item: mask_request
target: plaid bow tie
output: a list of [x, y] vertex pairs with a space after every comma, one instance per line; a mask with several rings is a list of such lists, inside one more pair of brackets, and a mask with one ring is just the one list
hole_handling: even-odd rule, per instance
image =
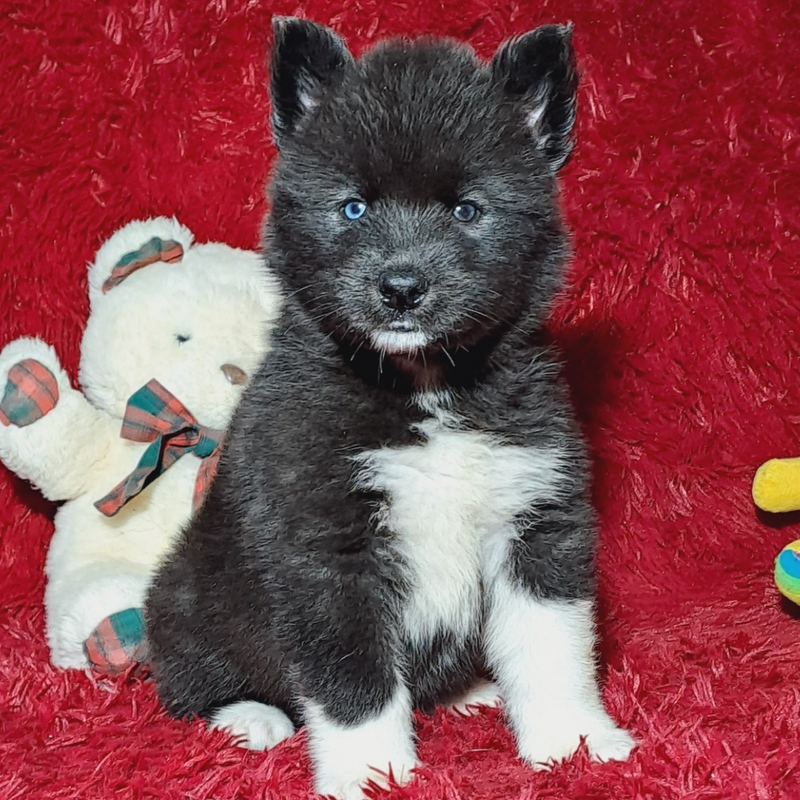
[[152, 380], [129, 398], [120, 436], [128, 440], [151, 443], [142, 456], [135, 470], [105, 496], [93, 505], [106, 516], [114, 516], [129, 500], [137, 495], [185, 454], [191, 453], [203, 460], [197, 476], [193, 502], [194, 512], [199, 508], [216, 472], [223, 432], [203, 426], [199, 423], [180, 401], [156, 380]]

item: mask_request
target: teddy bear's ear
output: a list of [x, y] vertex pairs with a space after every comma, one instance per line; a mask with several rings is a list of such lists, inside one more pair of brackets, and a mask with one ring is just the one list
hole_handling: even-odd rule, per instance
[[147, 220], [137, 220], [126, 225], [105, 242], [98, 251], [93, 264], [89, 265], [89, 286], [90, 302], [94, 303], [135, 271], [156, 262], [175, 262], [180, 260], [185, 252], [192, 246], [194, 238], [192, 233], [173, 218], [160, 217]]

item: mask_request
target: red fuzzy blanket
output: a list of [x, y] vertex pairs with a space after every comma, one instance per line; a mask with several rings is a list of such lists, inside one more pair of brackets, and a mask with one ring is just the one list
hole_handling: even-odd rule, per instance
[[[800, 621], [772, 587], [772, 561], [784, 544], [800, 535], [796, 520], [759, 520], [749, 495], [754, 468], [768, 457], [800, 454], [800, 236], [798, 202], [800, 191], [800, 6], [792, 0], [719, 0], [712, 2], [633, 0], [449, 0], [270, 3], [252, 0], [1, 0], [0, 5], [0, 344], [33, 333], [53, 342], [73, 375], [87, 309], [85, 268], [101, 241], [130, 218], [174, 213], [202, 239], [255, 247], [264, 210], [263, 187], [273, 153], [268, 132], [265, 57], [271, 13], [304, 15], [337, 27], [357, 51], [386, 34], [436, 32], [467, 39], [485, 56], [505, 37], [545, 21], [573, 21], [582, 72], [577, 152], [564, 174], [564, 198], [574, 235], [573, 283], [553, 322], [570, 361], [576, 402], [596, 456], [595, 498], [602, 517], [601, 609], [607, 706], [641, 741], [629, 763], [596, 766], [581, 756], [545, 775], [520, 764], [499, 711], [466, 719], [442, 713], [419, 719], [419, 781], [390, 796], [431, 800], [721, 798], [800, 798]], [[55, 509], [0, 466], [0, 798], [34, 800], [310, 798], [309, 769], [302, 732], [267, 755], [243, 752], [201, 726], [168, 720], [160, 709], [151, 685], [131, 677], [114, 681], [50, 668], [43, 636], [43, 563]]]

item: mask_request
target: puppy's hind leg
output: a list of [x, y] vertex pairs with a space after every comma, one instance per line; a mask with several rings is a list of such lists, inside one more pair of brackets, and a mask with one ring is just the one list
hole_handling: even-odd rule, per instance
[[[208, 720], [209, 728], [226, 731], [240, 747], [255, 750], [267, 750], [293, 735], [295, 728], [291, 719], [278, 707], [247, 698], [255, 687], [246, 685], [240, 678], [241, 672], [228, 660], [220, 632], [214, 630], [196, 601], [196, 594], [191, 584], [191, 570], [186, 567], [183, 554], [179, 551], [159, 572], [149, 594], [146, 611], [151, 664], [160, 697], [169, 713], [177, 717], [198, 716]], [[271, 675], [268, 665], [263, 669], [270, 677], [273, 690], [280, 685], [279, 675]], [[233, 628], [246, 629], [249, 624], [240, 620], [238, 625], [231, 623]], [[257, 689], [268, 695], [267, 687], [262, 686]]]
[[146, 635], [149, 647], [148, 661], [152, 670], [159, 696], [169, 714], [177, 718], [201, 717], [206, 719], [223, 706], [241, 698], [244, 692], [233, 667], [217, 644], [217, 638], [209, 627], [196, 603], [196, 593], [190, 581], [191, 572], [183, 562], [183, 556], [180, 552], [164, 565], [153, 581], [145, 605]]
[[249, 700], [242, 700], [223, 706], [211, 714], [209, 720], [209, 728], [222, 730], [230, 734], [238, 745], [244, 748], [257, 751], [270, 749], [294, 734], [295, 730], [293, 723], [285, 713], [276, 707]]

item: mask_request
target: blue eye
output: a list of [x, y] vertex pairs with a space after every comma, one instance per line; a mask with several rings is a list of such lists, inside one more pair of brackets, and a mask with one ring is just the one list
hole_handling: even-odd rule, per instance
[[342, 210], [343, 215], [349, 220], [356, 220], [362, 217], [366, 213], [367, 207], [363, 201], [357, 200], [350, 200], [343, 205]]
[[478, 208], [473, 203], [460, 203], [453, 208], [453, 214], [458, 221], [463, 222], [471, 222], [478, 216]]

